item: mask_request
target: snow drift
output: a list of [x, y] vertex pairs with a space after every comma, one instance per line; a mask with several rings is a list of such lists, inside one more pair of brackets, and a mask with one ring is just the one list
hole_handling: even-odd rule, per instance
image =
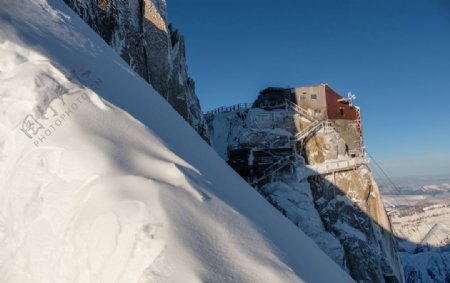
[[352, 279], [336, 265], [305, 235], [241, 180], [170, 106], [61, 1], [2, 1], [0, 12], [0, 282], [311, 282], [348, 282]]

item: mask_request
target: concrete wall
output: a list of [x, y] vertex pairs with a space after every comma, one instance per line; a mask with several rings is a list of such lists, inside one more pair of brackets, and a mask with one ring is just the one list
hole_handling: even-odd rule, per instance
[[[296, 103], [302, 108], [307, 110], [311, 116], [322, 120], [327, 119], [327, 103], [326, 99], [325, 84], [320, 85], [304, 87], [299, 87], [295, 88]], [[316, 96], [316, 99], [313, 99], [313, 96]]]

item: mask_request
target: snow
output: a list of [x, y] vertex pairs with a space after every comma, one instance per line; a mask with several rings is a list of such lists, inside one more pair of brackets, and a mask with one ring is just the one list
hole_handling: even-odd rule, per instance
[[[269, 111], [257, 108], [252, 108], [248, 109], [238, 109], [235, 111], [220, 113], [215, 113], [209, 122], [210, 126], [209, 128], [212, 139], [212, 143], [214, 148], [217, 152], [224, 160], [228, 160], [228, 147], [238, 144], [247, 143], [251, 144], [267, 142], [271, 142], [280, 143], [280, 139], [285, 141], [292, 137], [292, 133], [283, 128], [286, 123], [288, 113], [284, 109], [280, 109]], [[279, 143], [277, 147], [283, 147]]]
[[[422, 181], [417, 181], [413, 179], [405, 183], [400, 183], [403, 194], [399, 195], [385, 195], [384, 203], [390, 203], [390, 215], [394, 232], [398, 238], [399, 248], [399, 253], [404, 269], [406, 278], [411, 282], [449, 282], [450, 278], [450, 220], [450, 209], [448, 193], [444, 190], [439, 193], [434, 189], [440, 185], [423, 185]], [[431, 193], [426, 190], [426, 187], [434, 187]]]
[[346, 223], [342, 222], [337, 222], [339, 223], [334, 224], [334, 228], [341, 231], [345, 231], [345, 234], [350, 235], [362, 241], [367, 241], [367, 238], [365, 234], [364, 234], [359, 230], [351, 226]]
[[320, 250], [316, 244], [272, 207], [227, 166], [178, 114], [108, 46], [61, 1], [21, 0], [3, 2], [0, 11], [0, 236], [0, 271], [2, 282], [351, 282], [351, 278]]
[[[282, 208], [287, 218], [289, 219], [299, 227], [316, 242], [319, 246], [324, 251], [338, 264], [345, 268], [345, 254], [343, 248], [340, 243], [331, 233], [327, 232], [325, 228], [318, 212], [315, 207], [310, 184], [305, 180], [299, 182], [293, 180], [287, 183], [281, 182], [273, 182], [264, 186], [261, 191], [264, 195], [269, 196], [271, 200], [277, 207]], [[297, 168], [301, 168], [299, 165]]]
[[437, 282], [449, 282], [450, 278], [450, 268], [449, 264], [450, 260], [450, 253], [441, 253], [441, 254], [430, 252], [425, 252], [416, 254], [404, 253], [400, 253], [402, 262], [404, 266], [405, 270], [406, 278], [409, 282], [432, 283]]

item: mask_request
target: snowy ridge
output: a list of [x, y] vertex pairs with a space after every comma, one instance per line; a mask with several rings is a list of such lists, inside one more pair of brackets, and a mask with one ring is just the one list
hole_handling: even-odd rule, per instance
[[114, 0], [102, 1], [80, 0], [64, 0], [78, 15], [110, 45], [141, 77], [152, 85], [155, 90], [169, 101], [176, 111], [187, 120], [205, 140], [209, 142], [209, 137], [205, 121], [195, 89], [195, 82], [189, 77], [185, 49], [184, 38], [167, 23], [166, 1], [160, 0]]
[[26, 0], [3, 3], [0, 12], [0, 202], [0, 273], [2, 282], [302, 282], [348, 282], [353, 281], [303, 233], [283, 217], [236, 175], [166, 102], [129, 68], [127, 64], [61, 1]]

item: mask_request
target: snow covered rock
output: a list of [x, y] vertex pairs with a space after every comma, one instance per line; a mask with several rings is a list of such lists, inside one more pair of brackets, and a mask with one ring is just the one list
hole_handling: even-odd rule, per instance
[[195, 83], [188, 75], [188, 69], [186, 60], [184, 39], [180, 33], [167, 24], [166, 17], [166, 0], [113, 0], [109, 1], [75, 0], [63, 0], [109, 44], [113, 47], [130, 66], [147, 81], [175, 108], [180, 115], [184, 117], [205, 140], [209, 143], [209, 134], [200, 105], [198, 98], [195, 93]]
[[45, 0], [4, 1], [0, 8], [0, 282], [268, 282], [352, 282], [351, 278], [331, 260], [302, 232], [271, 206], [235, 174], [180, 116], [95, 33], [61, 1]]
[[[390, 224], [376, 184], [367, 166], [362, 166], [355, 170], [350, 170], [324, 176], [307, 177], [312, 174], [306, 166], [304, 158], [311, 164], [316, 164], [332, 160], [349, 158], [346, 154], [346, 145], [339, 133], [329, 126], [317, 132], [304, 146], [304, 157], [293, 154], [289, 157], [298, 161], [271, 173], [257, 184], [257, 190], [275, 207], [316, 242], [318, 246], [357, 281], [366, 282], [403, 282], [403, 274]], [[284, 146], [275, 142], [287, 140], [286, 147], [289, 148], [289, 140], [281, 137], [293, 137], [299, 132], [299, 128], [306, 128], [311, 122], [283, 108], [267, 111], [262, 109], [253, 108], [249, 109], [212, 114], [207, 117], [214, 148], [224, 160], [228, 160], [228, 149], [234, 149], [238, 145], [246, 148], [251, 147], [255, 150], [265, 149], [276, 158], [276, 152]]]
[[376, 184], [368, 168], [361, 167], [353, 171], [340, 172], [322, 177], [309, 177], [315, 206], [319, 213], [326, 230], [333, 234], [339, 240], [343, 247], [346, 255], [346, 264], [350, 273], [355, 280], [367, 282], [403, 282], [403, 270], [397, 252], [396, 242]]

